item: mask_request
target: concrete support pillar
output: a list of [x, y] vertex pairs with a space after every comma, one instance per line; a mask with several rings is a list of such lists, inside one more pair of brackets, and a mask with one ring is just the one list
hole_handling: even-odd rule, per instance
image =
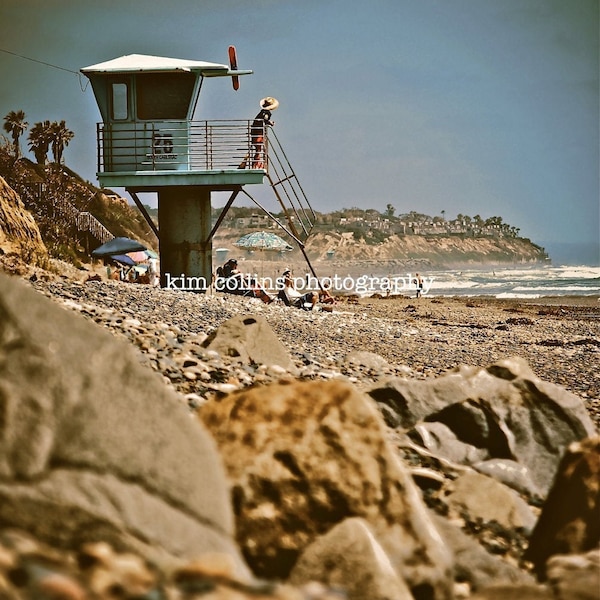
[[206, 186], [173, 186], [161, 188], [158, 192], [158, 216], [160, 225], [159, 236], [161, 271], [161, 286], [176, 289], [196, 289], [203, 292], [212, 282], [212, 242], [205, 243], [211, 231], [211, 188]]

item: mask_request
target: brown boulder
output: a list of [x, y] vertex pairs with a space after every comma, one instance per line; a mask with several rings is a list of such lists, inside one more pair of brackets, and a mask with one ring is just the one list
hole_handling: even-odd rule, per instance
[[600, 549], [596, 549], [585, 554], [555, 555], [550, 558], [546, 565], [548, 584], [554, 591], [558, 600], [598, 600], [600, 596]]
[[499, 585], [486, 588], [471, 596], [470, 600], [539, 600], [558, 600], [550, 590], [546, 586], [524, 585]]
[[600, 435], [580, 442], [571, 444], [562, 458], [559, 469], [552, 488], [543, 506], [542, 511], [531, 537], [526, 555], [526, 559], [534, 563], [538, 576], [544, 579], [547, 559], [556, 554], [576, 554], [589, 551], [597, 547], [600, 541]]
[[232, 482], [232, 498], [236, 521], [236, 536], [248, 563], [257, 575], [268, 578], [286, 578], [304, 549], [318, 538], [349, 517], [363, 517], [398, 573], [420, 597], [447, 598], [451, 595], [450, 558], [413, 482], [387, 441], [383, 423], [374, 403], [350, 385], [340, 382], [297, 382], [260, 387], [232, 394], [218, 401], [208, 403], [199, 410], [199, 416], [215, 436]]

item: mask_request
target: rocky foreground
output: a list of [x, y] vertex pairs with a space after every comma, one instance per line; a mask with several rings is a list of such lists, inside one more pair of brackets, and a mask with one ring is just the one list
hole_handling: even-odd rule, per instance
[[189, 294], [115, 282], [81, 282], [52, 278], [14, 286], [14, 280], [0, 280], [0, 388], [4, 409], [0, 427], [0, 598], [242, 598], [405, 600], [464, 598], [598, 598], [600, 566], [598, 508], [600, 393], [600, 305], [594, 300], [533, 304], [476, 299], [394, 298], [339, 302], [333, 312], [307, 312], [232, 296]]

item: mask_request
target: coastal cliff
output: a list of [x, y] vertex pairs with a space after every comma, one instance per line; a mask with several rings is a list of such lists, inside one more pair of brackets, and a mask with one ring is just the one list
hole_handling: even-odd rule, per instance
[[0, 255], [15, 252], [27, 257], [30, 262], [37, 264], [47, 258], [47, 250], [43, 241], [38, 227], [32, 215], [25, 207], [17, 193], [0, 176]]
[[[317, 262], [330, 261], [334, 264], [343, 263], [382, 265], [423, 265], [431, 267], [495, 264], [503, 265], [518, 264], [530, 264], [548, 262], [548, 256], [544, 249], [524, 238], [512, 237], [472, 237], [456, 235], [406, 235], [392, 234], [377, 243], [370, 243], [365, 239], [356, 239], [352, 232], [337, 232], [332, 230], [315, 232], [307, 239], [305, 248], [310, 259]], [[235, 249], [234, 242], [246, 232], [238, 229], [223, 229], [217, 234], [213, 248], [224, 247], [241, 254], [245, 251]], [[285, 254], [287, 263], [303, 259], [300, 251], [296, 248], [291, 252]], [[281, 256], [266, 252], [260, 259], [266, 261], [281, 260]]]
[[545, 261], [547, 257], [545, 251], [528, 240], [521, 238], [467, 237], [463, 236], [443, 235], [428, 236], [424, 235], [391, 235], [381, 242], [373, 245], [367, 243], [365, 239], [355, 240], [351, 233], [340, 233], [330, 232], [316, 234], [310, 237], [306, 246], [310, 256], [321, 260], [331, 255], [338, 260], [374, 260], [383, 261], [422, 262], [433, 265], [496, 263], [532, 263]]

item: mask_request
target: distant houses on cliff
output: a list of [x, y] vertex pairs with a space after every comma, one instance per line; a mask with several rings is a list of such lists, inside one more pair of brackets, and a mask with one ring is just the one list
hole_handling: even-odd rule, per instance
[[[387, 213], [381, 213], [373, 209], [349, 209], [330, 213], [320, 213], [317, 220], [317, 230], [356, 231], [362, 237], [370, 234], [378, 236], [385, 235], [457, 235], [473, 237], [504, 237], [515, 238], [519, 237], [519, 229], [504, 223], [501, 217], [492, 217], [484, 220], [479, 216], [472, 217], [459, 214], [455, 219], [447, 220], [443, 217], [434, 217], [414, 212], [397, 216]], [[224, 225], [231, 228], [244, 229], [266, 229], [278, 227], [273, 219], [264, 214], [245, 212], [250, 209], [238, 209], [225, 219]]]

